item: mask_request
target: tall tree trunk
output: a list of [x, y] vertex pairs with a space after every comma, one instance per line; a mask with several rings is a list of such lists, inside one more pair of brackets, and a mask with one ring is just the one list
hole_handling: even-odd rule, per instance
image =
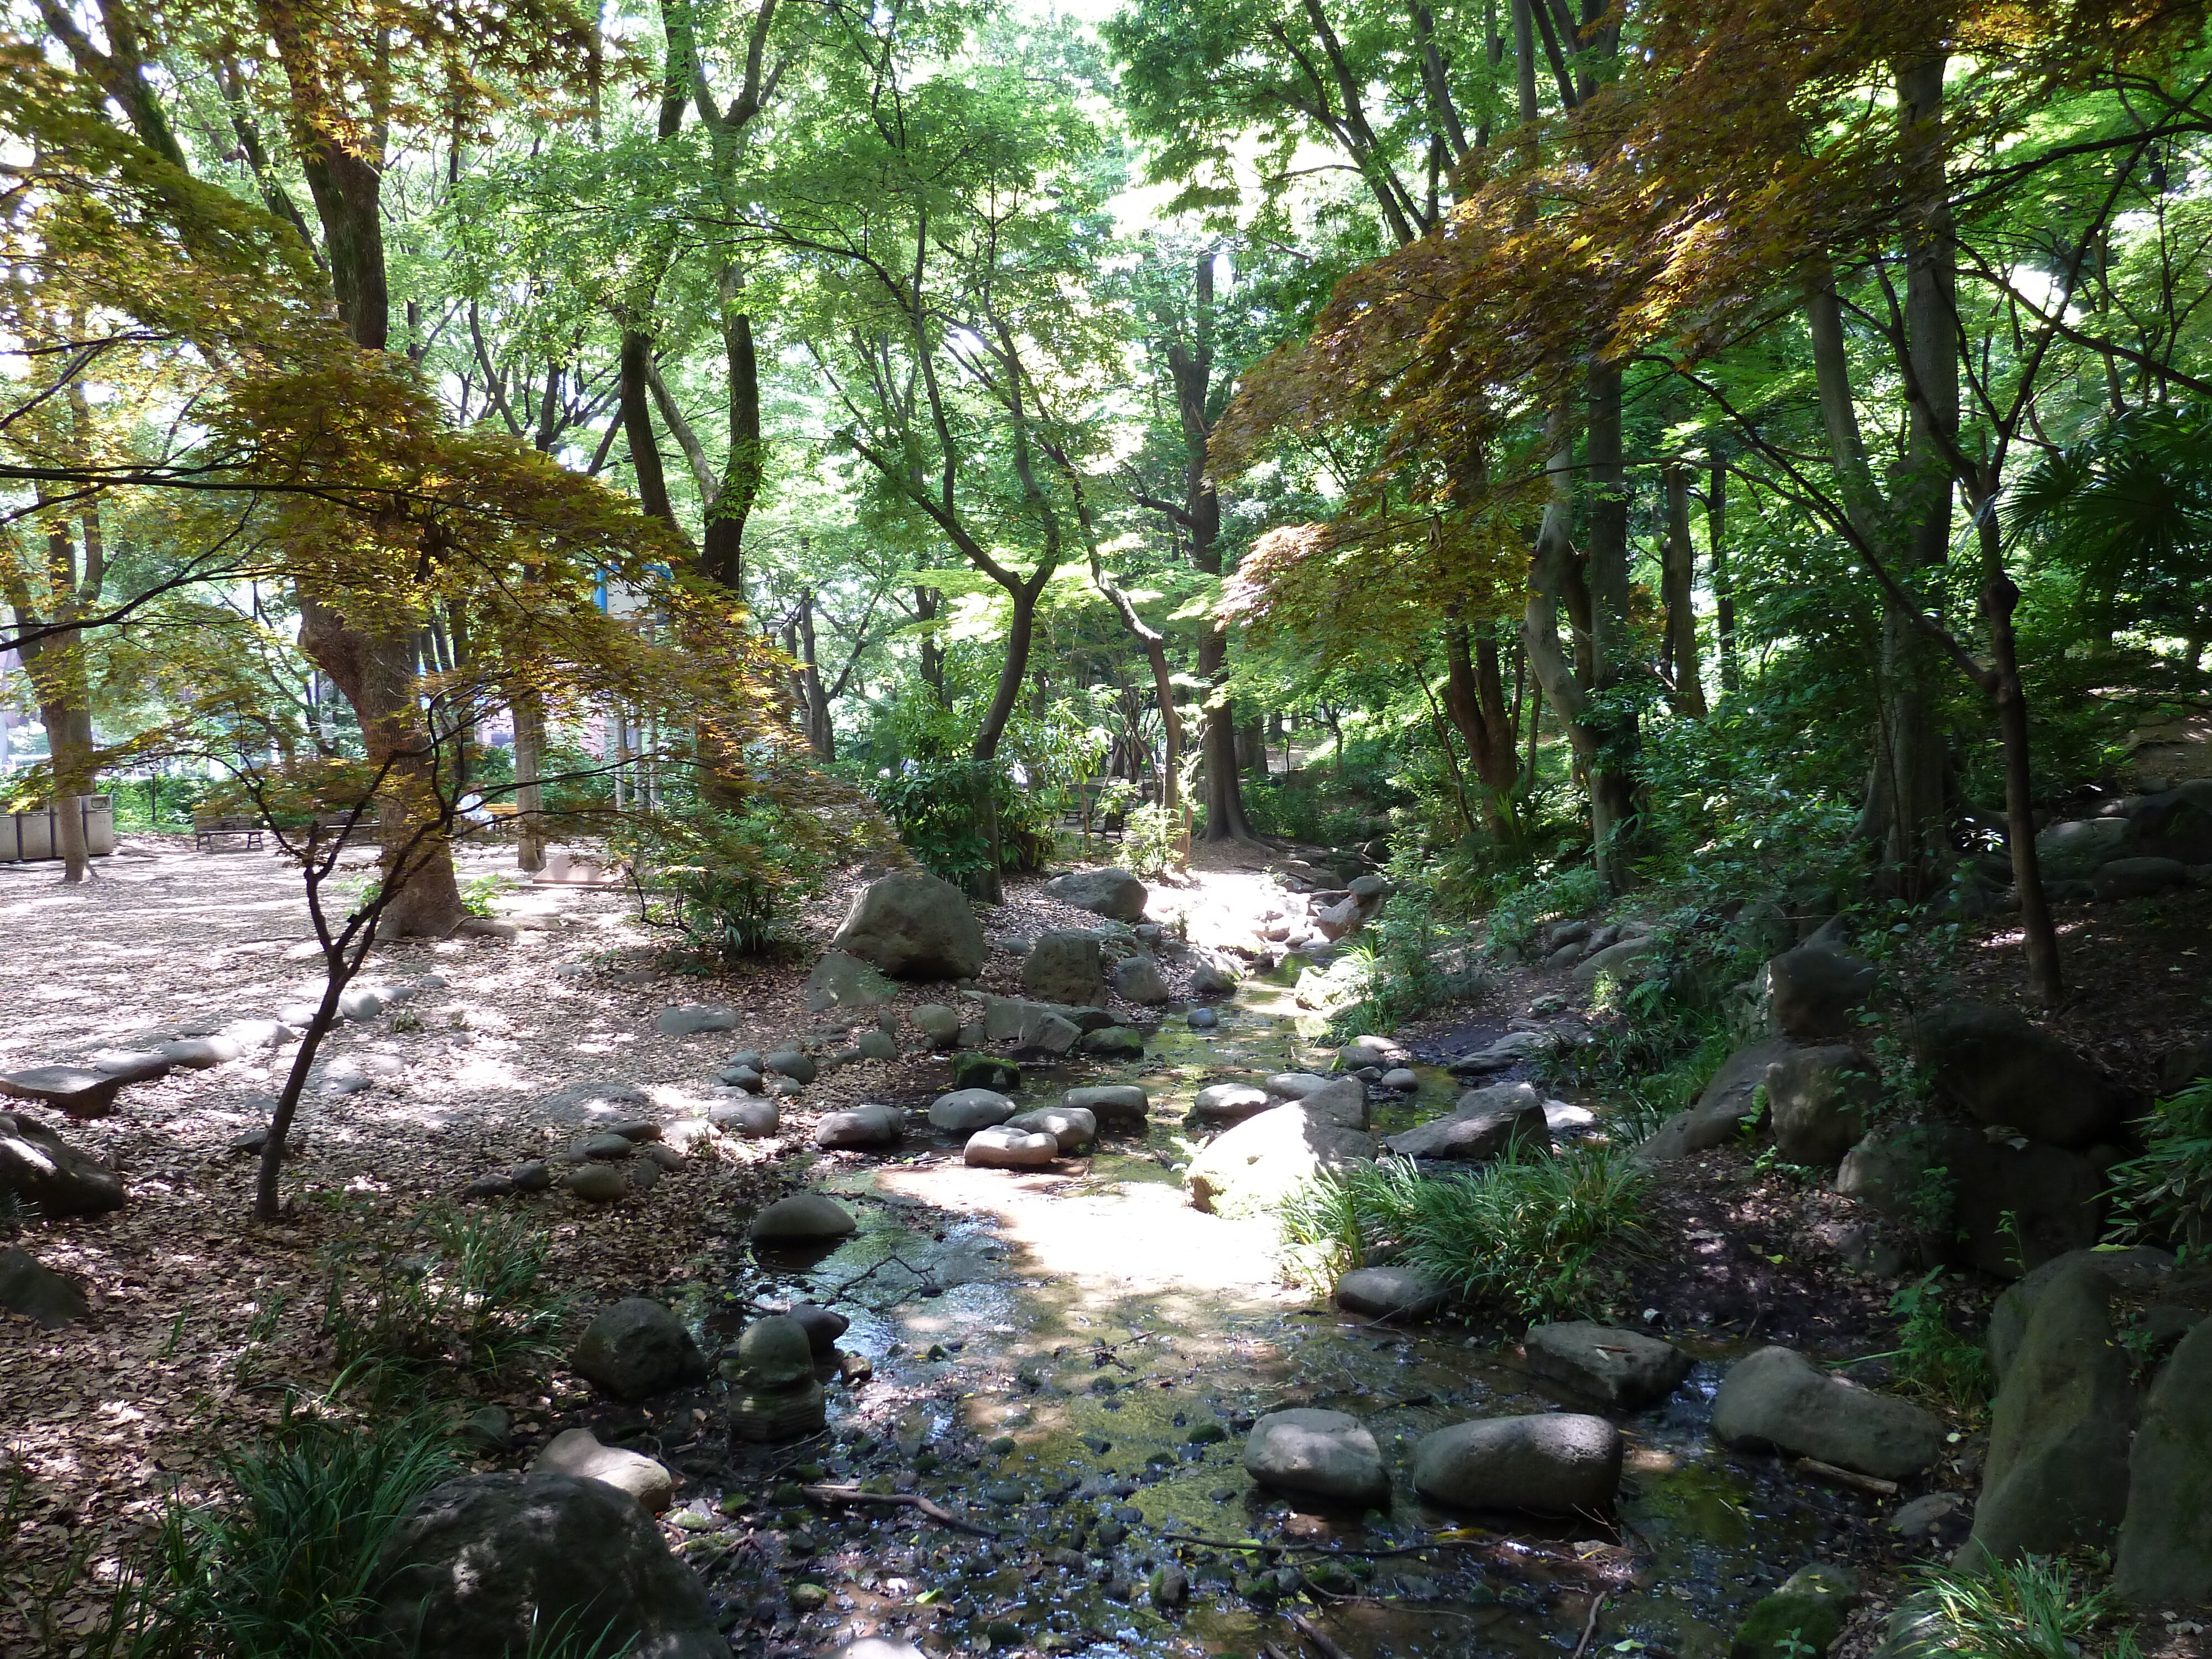
[[826, 764], [834, 761], [834, 733], [831, 726], [829, 701], [817, 662], [813, 592], [803, 590], [799, 600], [799, 626], [810, 747], [817, 757]]
[[703, 572], [741, 602], [744, 599], [744, 533], [764, 478], [766, 453], [763, 434], [758, 367], [750, 317], [742, 307], [744, 288], [740, 270], [734, 262], [724, 266], [719, 283], [728, 389], [728, 457], [720, 486], [707, 512], [701, 562]]
[[993, 700], [979, 728], [972, 752], [978, 760], [993, 760], [1016, 704], [1026, 672], [1033, 640], [1038, 595], [1048, 570], [1044, 570], [1035, 583], [1025, 583], [1009, 591], [1013, 611], [1000, 672]]
[[1513, 806], [1518, 769], [1516, 732], [1504, 700], [1497, 642], [1490, 636], [1474, 642], [1465, 624], [1451, 619], [1443, 629], [1447, 670], [1444, 708], [1467, 746], [1482, 788], [1485, 820], [1493, 839], [1504, 842], [1516, 834], [1517, 818]]
[[517, 867], [533, 873], [544, 868], [544, 829], [539, 816], [543, 810], [542, 770], [544, 763], [544, 726], [542, 701], [535, 690], [523, 690], [512, 697], [514, 732], [515, 804], [518, 812]]
[[1994, 509], [1996, 478], [1990, 478], [1988, 495], [1978, 514], [1983, 578], [1979, 605], [1991, 639], [1989, 688], [1996, 704], [2005, 773], [2007, 841], [2019, 906], [2032, 991], [2046, 1007], [2055, 1007], [2063, 998], [2063, 984], [2057, 939], [2040, 876], [2035, 827], [2027, 699], [2020, 675], [2013, 616], [2021, 595], [2004, 569], [2001, 532]]
[[1670, 464], [1662, 470], [1667, 526], [1662, 553], [1662, 584], [1666, 617], [1667, 659], [1672, 678], [1675, 707], [1680, 713], [1701, 719], [1707, 711], [1702, 687], [1694, 605], [1694, 552], [1690, 527], [1688, 471], [1683, 465]]
[[[1617, 364], [1594, 363], [1589, 374], [1587, 459], [1591, 494], [1586, 581], [1590, 598], [1592, 657], [1591, 689], [1601, 695], [1625, 684], [1634, 662], [1630, 622], [1628, 515], [1622, 440], [1622, 378]], [[1599, 720], [1589, 779], [1592, 829], [1599, 870], [1617, 892], [1633, 884], [1631, 862], [1635, 848], [1635, 764], [1639, 737], [1633, 709], [1616, 700], [1597, 704], [1585, 717]]]
[[1716, 455], [1711, 464], [1706, 500], [1711, 582], [1715, 599], [1716, 635], [1721, 686], [1723, 693], [1734, 693], [1740, 686], [1735, 604], [1725, 536], [1727, 471], [1724, 462]]

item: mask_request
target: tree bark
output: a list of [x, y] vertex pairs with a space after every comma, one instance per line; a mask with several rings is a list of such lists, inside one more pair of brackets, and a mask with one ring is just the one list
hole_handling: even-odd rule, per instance
[[814, 616], [814, 596], [811, 590], [803, 590], [799, 605], [799, 629], [810, 747], [817, 757], [826, 764], [835, 760], [834, 735], [831, 725], [829, 701], [817, 662]]
[[544, 830], [540, 817], [543, 808], [544, 717], [542, 702], [534, 690], [523, 690], [511, 698], [514, 727], [515, 804], [518, 815], [517, 865], [523, 871], [535, 872], [544, 868]]
[[1505, 703], [1496, 640], [1487, 636], [1473, 642], [1467, 627], [1455, 618], [1445, 624], [1444, 642], [1447, 674], [1443, 706], [1451, 723], [1465, 742], [1483, 790], [1483, 811], [1486, 826], [1494, 839], [1503, 843], [1517, 833], [1517, 816], [1514, 807], [1518, 768], [1516, 731]]
[[1711, 581], [1716, 605], [1716, 635], [1721, 686], [1723, 693], [1734, 693], [1740, 686], [1735, 605], [1725, 537], [1727, 470], [1723, 462], [1716, 457], [1711, 465], [1706, 499]]
[[1662, 556], [1662, 585], [1666, 618], [1667, 657], [1677, 711], [1700, 719], [1708, 712], [1702, 688], [1694, 605], [1694, 553], [1690, 527], [1688, 471], [1680, 465], [1670, 464], [1662, 472], [1667, 518]]

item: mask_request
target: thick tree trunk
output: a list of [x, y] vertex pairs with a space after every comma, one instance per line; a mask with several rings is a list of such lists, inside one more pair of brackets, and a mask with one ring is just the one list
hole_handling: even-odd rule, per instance
[[1702, 687], [1694, 605], [1694, 549], [1691, 539], [1688, 471], [1679, 465], [1668, 465], [1662, 474], [1666, 514], [1666, 531], [1662, 556], [1662, 582], [1667, 644], [1666, 655], [1672, 679], [1675, 708], [1680, 713], [1701, 719], [1707, 711]]
[[544, 868], [544, 832], [542, 822], [543, 791], [540, 781], [544, 760], [544, 718], [542, 703], [536, 692], [526, 690], [514, 696], [515, 795], [518, 821], [517, 862], [519, 869], [533, 873]]
[[[1200, 738], [1206, 819], [1206, 839], [1211, 842], [1258, 839], [1245, 811], [1237, 762], [1234, 707], [1225, 693], [1210, 692], [1204, 711]], [[1225, 634], [1216, 629], [1200, 640], [1197, 665], [1200, 676], [1210, 685], [1218, 685], [1224, 672], [1227, 645]]]
[[972, 752], [976, 759], [994, 760], [1026, 676], [1032, 643], [1040, 580], [1035, 586], [1026, 584], [1010, 591], [1012, 615], [1000, 672], [993, 700], [980, 726]]
[[1518, 772], [1516, 732], [1504, 700], [1497, 642], [1488, 636], [1474, 643], [1465, 625], [1455, 620], [1447, 623], [1444, 632], [1446, 665], [1445, 710], [1466, 744], [1482, 787], [1485, 821], [1493, 838], [1503, 842], [1517, 832], [1517, 820], [1513, 804]]

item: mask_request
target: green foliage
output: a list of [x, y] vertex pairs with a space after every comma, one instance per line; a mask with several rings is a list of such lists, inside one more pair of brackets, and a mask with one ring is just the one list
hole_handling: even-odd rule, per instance
[[1581, 864], [1564, 869], [1540, 866], [1524, 883], [1499, 896], [1490, 912], [1486, 937], [1492, 947], [1520, 951], [1527, 947], [1536, 930], [1547, 922], [1577, 916], [1604, 902], [1611, 894], [1594, 867]]
[[1059, 806], [1057, 792], [1020, 788], [1004, 762], [950, 757], [910, 760], [868, 783], [869, 793], [896, 827], [902, 841], [931, 872], [975, 893], [993, 870], [991, 850], [992, 813], [995, 808], [1000, 872], [1036, 869], [1051, 857], [1052, 824]]
[[[1309, 769], [1244, 782], [1242, 792], [1248, 818], [1261, 834], [1316, 846], [1334, 848], [1352, 846], [1371, 837], [1377, 809], [1347, 787], [1344, 780], [1328, 777]], [[1364, 766], [1358, 776], [1364, 782], [1369, 775]]]
[[1540, 1151], [1517, 1153], [1465, 1174], [1425, 1177], [1408, 1160], [1393, 1158], [1317, 1177], [1286, 1199], [1278, 1215], [1290, 1259], [1302, 1276], [1327, 1287], [1374, 1252], [1389, 1249], [1462, 1300], [1494, 1313], [1533, 1322], [1601, 1307], [1618, 1288], [1623, 1259], [1644, 1246], [1638, 1210], [1646, 1179], [1618, 1149], [1590, 1148], [1553, 1156]]
[[1891, 1298], [1891, 1311], [1900, 1316], [1899, 1346], [1891, 1357], [1905, 1388], [1934, 1405], [1963, 1418], [1978, 1415], [1989, 1401], [1992, 1380], [1984, 1345], [1960, 1334], [1954, 1325], [1945, 1301], [1944, 1269], [1936, 1268], [1911, 1285], [1901, 1286]]
[[1121, 853], [1122, 865], [1138, 876], [1152, 878], [1179, 866], [1182, 861], [1182, 831], [1179, 815], [1160, 805], [1149, 803], [1131, 809], [1126, 818]]
[[2145, 1148], [2142, 1155], [2112, 1170], [2114, 1220], [2110, 1237], [2123, 1243], [2167, 1243], [2190, 1262], [2203, 1261], [2212, 1247], [2212, 1079], [2205, 1079], [2161, 1102], [2139, 1124]]
[[481, 918], [495, 916], [497, 900], [517, 889], [520, 884], [515, 878], [501, 873], [494, 873], [470, 880], [460, 887], [460, 900], [463, 909], [471, 915]]
[[362, 1368], [370, 1376], [427, 1375], [448, 1367], [491, 1376], [552, 1355], [573, 1299], [544, 1277], [552, 1240], [536, 1217], [527, 1212], [459, 1209], [441, 1205], [423, 1209], [397, 1241], [375, 1241], [352, 1229], [325, 1249], [328, 1273], [322, 1322], [343, 1369]]
[[678, 933], [714, 963], [730, 964], [754, 957], [792, 939], [799, 908], [817, 891], [832, 855], [831, 838], [819, 817], [785, 800], [780, 794], [762, 791], [733, 810], [694, 802], [625, 820], [609, 836], [609, 844], [631, 864], [642, 920]]
[[2130, 1631], [2113, 1628], [2118, 1614], [2108, 1589], [2076, 1580], [2076, 1568], [2061, 1559], [2027, 1555], [2013, 1563], [1986, 1561], [1969, 1569], [1944, 1566], [1921, 1568], [1914, 1576], [1920, 1590], [1905, 1606], [1927, 1611], [1916, 1636], [1899, 1652], [1898, 1659], [2140, 1659], [2140, 1649]]

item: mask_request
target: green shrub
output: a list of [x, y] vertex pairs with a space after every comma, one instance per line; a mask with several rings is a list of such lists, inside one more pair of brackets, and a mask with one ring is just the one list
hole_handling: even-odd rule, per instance
[[1375, 1250], [1395, 1250], [1400, 1259], [1463, 1301], [1495, 1313], [1534, 1322], [1600, 1307], [1618, 1290], [1624, 1258], [1644, 1246], [1638, 1208], [1647, 1180], [1619, 1149], [1584, 1148], [1558, 1155], [1528, 1152], [1463, 1174], [1425, 1177], [1408, 1161], [1394, 1158], [1317, 1178], [1288, 1198], [1278, 1212], [1287, 1255], [1301, 1275], [1326, 1288]]
[[1527, 947], [1536, 930], [1548, 921], [1576, 916], [1608, 900], [1610, 891], [1594, 867], [1583, 865], [1558, 870], [1540, 866], [1534, 876], [1516, 889], [1498, 897], [1490, 913], [1486, 939], [1492, 947], [1522, 951]]
[[1963, 1335], [1953, 1324], [1944, 1300], [1944, 1269], [1936, 1268], [1912, 1284], [1900, 1287], [1891, 1300], [1891, 1310], [1901, 1316], [1899, 1348], [1889, 1356], [1905, 1389], [1944, 1409], [1966, 1418], [1978, 1413], [1987, 1403], [1992, 1385], [1989, 1362], [1983, 1345]]
[[609, 836], [610, 846], [629, 864], [635, 879], [641, 921], [680, 933], [691, 946], [725, 964], [756, 956], [794, 937], [797, 915], [804, 901], [817, 892], [831, 858], [829, 833], [816, 817], [764, 791], [733, 811], [696, 802], [628, 819]]
[[2116, 1613], [2107, 1589], [2075, 1582], [2075, 1569], [2063, 1560], [2028, 1555], [2014, 1563], [1990, 1562], [1968, 1569], [1929, 1566], [1915, 1574], [1919, 1589], [1899, 1612], [1913, 1632], [1895, 1651], [1898, 1659], [2140, 1659], [2140, 1650], [2131, 1632], [2112, 1628]]
[[2122, 1243], [2171, 1243], [2186, 1261], [2203, 1261], [2212, 1242], [2212, 1079], [2206, 1079], [2159, 1103], [2140, 1125], [2146, 1150], [2142, 1155], [2112, 1170], [2115, 1221], [2110, 1237]]
[[895, 826], [902, 842], [929, 872], [971, 892], [980, 891], [991, 871], [990, 807], [996, 805], [1000, 872], [1036, 869], [1051, 859], [1054, 845], [1052, 826], [1062, 805], [1060, 791], [1046, 788], [1026, 790], [1018, 786], [1004, 762], [958, 757], [908, 761], [867, 783], [869, 793]]

